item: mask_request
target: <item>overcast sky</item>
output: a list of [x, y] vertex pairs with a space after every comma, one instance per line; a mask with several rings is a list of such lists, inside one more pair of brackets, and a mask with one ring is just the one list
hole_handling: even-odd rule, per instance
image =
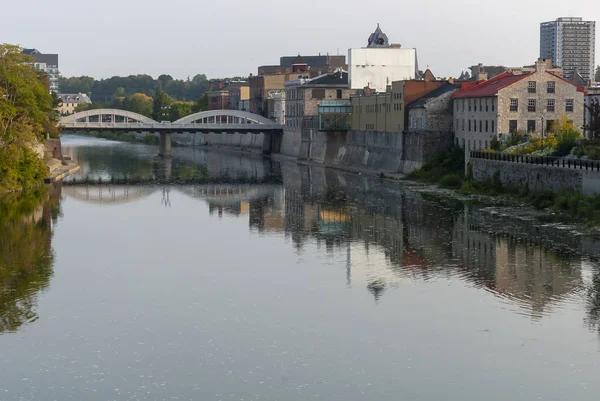
[[[163, 73], [182, 79], [202, 72], [209, 77], [245, 76], [256, 71], [258, 65], [277, 64], [281, 55], [346, 54], [349, 47], [364, 47], [369, 35], [379, 23], [391, 42], [417, 48], [419, 66], [422, 70], [429, 65], [435, 75], [442, 76], [458, 76], [461, 70], [480, 62], [490, 65], [520, 66], [533, 63], [539, 55], [539, 23], [563, 16], [580, 16], [587, 20], [600, 20], [600, 0], [508, 0], [498, 3], [475, 0], [430, 0], [419, 2], [400, 0], [306, 0], [301, 2], [278, 0], [173, 0], [163, 1], [141, 0], [63, 0], [59, 2], [47, 0], [6, 1], [1, 7], [0, 42], [38, 48], [42, 53], [59, 53], [59, 67], [63, 76], [86, 75], [98, 78], [143, 73], [156, 77]], [[600, 44], [598, 39], [596, 53], [600, 54]]]

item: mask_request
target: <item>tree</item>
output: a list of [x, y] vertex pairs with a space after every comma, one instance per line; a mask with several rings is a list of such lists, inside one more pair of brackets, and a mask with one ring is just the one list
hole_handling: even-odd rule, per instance
[[596, 82], [600, 82], [600, 66], [597, 66], [595, 74], [595, 80]]
[[33, 60], [28, 56], [21, 54], [21, 48], [13, 45], [1, 44], [0, 49], [0, 148], [6, 147], [14, 143], [21, 144], [34, 142], [36, 139], [40, 139], [43, 132], [43, 123], [53, 117], [53, 100], [51, 95], [43, 84], [41, 78], [36, 71], [30, 64]]
[[53, 107], [53, 99], [43, 81], [46, 77], [35, 70], [31, 64], [34, 59], [21, 53], [21, 47], [5, 44], [0, 44], [0, 187], [15, 189], [33, 186], [39, 183], [46, 173], [43, 161], [32, 149], [43, 140], [45, 133], [58, 134]]
[[69, 78], [59, 77], [59, 88], [62, 93], [84, 93], [88, 94], [91, 93], [94, 83], [94, 78], [87, 76], [82, 76], [78, 77], [71, 77]]
[[171, 103], [173, 103], [173, 99], [160, 88], [156, 88], [153, 99], [152, 118], [157, 121], [160, 121], [168, 119], [169, 115], [168, 109]]
[[195, 103], [191, 102], [175, 102], [170, 105], [169, 110], [169, 120], [173, 122], [186, 116], [192, 114], [192, 109]]
[[591, 101], [590, 105], [586, 105], [586, 108], [589, 112], [589, 120], [584, 128], [589, 134], [590, 139], [600, 139], [600, 103], [597, 98]]
[[204, 92], [197, 100], [192, 108], [192, 112], [196, 113], [197, 112], [207, 111], [208, 109], [208, 95]]
[[123, 109], [130, 111], [149, 117], [153, 116], [153, 102], [152, 98], [145, 94], [141, 93], [135, 93], [134, 95], [128, 96], [123, 99]]

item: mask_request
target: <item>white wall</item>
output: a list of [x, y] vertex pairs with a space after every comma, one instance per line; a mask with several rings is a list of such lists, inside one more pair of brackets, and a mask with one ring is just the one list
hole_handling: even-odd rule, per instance
[[358, 49], [349, 49], [348, 61], [350, 89], [362, 89], [367, 86], [382, 92], [386, 90], [386, 86], [395, 81], [415, 78], [416, 64], [416, 49], [368, 48], [362, 48]]

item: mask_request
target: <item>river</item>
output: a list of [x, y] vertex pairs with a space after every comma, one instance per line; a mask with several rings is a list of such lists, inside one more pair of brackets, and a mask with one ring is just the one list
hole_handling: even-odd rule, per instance
[[13, 197], [0, 199], [0, 400], [101, 400], [485, 400], [596, 400], [600, 390], [600, 244], [562, 227], [511, 218], [446, 199], [427, 196], [404, 189], [401, 184], [334, 170], [241, 154], [177, 147], [171, 160], [158, 159], [156, 147], [65, 135], [62, 150], [81, 165], [80, 173], [21, 203]]

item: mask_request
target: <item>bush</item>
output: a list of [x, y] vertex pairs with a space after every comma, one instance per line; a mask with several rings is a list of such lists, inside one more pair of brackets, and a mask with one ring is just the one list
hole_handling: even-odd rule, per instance
[[414, 171], [407, 175], [407, 178], [426, 182], [439, 183], [442, 178], [447, 175], [457, 175], [461, 180], [464, 175], [464, 165], [465, 161], [464, 156], [464, 150], [455, 145], [447, 152], [438, 154], [429, 161], [423, 164], [421, 168]]
[[497, 136], [495, 136], [491, 139], [490, 143], [490, 147], [491, 149], [496, 151], [500, 151], [501, 145], [500, 141], [498, 140]]
[[555, 155], [560, 157], [568, 155], [576, 145], [577, 141], [580, 137], [580, 135], [578, 132], [570, 131], [571, 132], [566, 132], [558, 136], [554, 154]]
[[457, 189], [461, 187], [462, 183], [462, 178], [455, 174], [449, 174], [444, 176], [440, 179], [439, 184], [442, 187], [446, 188]]
[[0, 189], [17, 190], [28, 188], [32, 188], [41, 184], [47, 173], [47, 169], [43, 160], [32, 150], [26, 146], [11, 145], [0, 149]]

